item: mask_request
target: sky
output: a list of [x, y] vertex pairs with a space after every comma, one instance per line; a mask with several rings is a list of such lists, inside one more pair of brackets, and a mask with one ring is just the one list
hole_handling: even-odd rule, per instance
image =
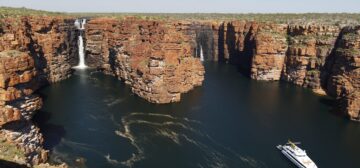
[[313, 12], [322, 13], [327, 12], [331, 13], [336, 12], [360, 13], [360, 0], [0, 0], [0, 6], [21, 7], [51, 11], [66, 12], [142, 12], [175, 13], [300, 13]]

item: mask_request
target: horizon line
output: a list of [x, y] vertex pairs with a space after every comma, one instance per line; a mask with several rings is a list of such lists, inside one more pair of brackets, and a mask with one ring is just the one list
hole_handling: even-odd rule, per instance
[[241, 15], [258, 14], [300, 14], [298, 15], [305, 14], [360, 14], [360, 12], [237, 12], [239, 13], [233, 12], [156, 12], [150, 11], [146, 12], [134, 11], [105, 11], [93, 12], [89, 11], [79, 12], [59, 11], [56, 11], [40, 9], [24, 7], [18, 7], [4, 6], [0, 6], [0, 8], [24, 9], [31, 10], [47, 12], [55, 13], [74, 14], [237, 14]]

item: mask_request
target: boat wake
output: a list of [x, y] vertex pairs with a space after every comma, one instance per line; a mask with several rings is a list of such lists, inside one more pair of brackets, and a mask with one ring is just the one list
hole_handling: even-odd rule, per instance
[[[116, 125], [121, 126], [115, 133], [117, 135], [127, 139], [134, 146], [136, 150], [129, 159], [117, 163], [129, 167], [133, 167], [136, 163], [141, 161], [146, 162], [156, 157], [163, 157], [161, 156], [172, 157], [165, 151], [155, 156], [151, 154], [155, 151], [158, 152], [163, 150], [168, 147], [174, 151], [177, 151], [176, 155], [187, 156], [190, 158], [175, 158], [178, 159], [185, 159], [181, 162], [191, 162], [185, 164], [193, 164], [198, 167], [266, 167], [263, 163], [247, 156], [242, 155], [228, 148], [223, 146], [202, 130], [203, 126], [201, 122], [184, 118], [178, 118], [167, 114], [145, 113], [132, 113], [121, 118], [121, 123], [117, 123]], [[199, 163], [193, 163], [194, 161], [190, 161], [194, 154], [201, 159], [195, 161]], [[191, 154], [188, 154], [189, 150], [185, 149], [191, 149]], [[152, 158], [147, 160], [148, 156]]]

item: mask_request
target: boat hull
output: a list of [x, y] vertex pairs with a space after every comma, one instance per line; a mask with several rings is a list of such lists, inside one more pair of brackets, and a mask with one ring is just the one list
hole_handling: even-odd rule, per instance
[[281, 151], [283, 154], [284, 155], [292, 162], [298, 167], [301, 168], [307, 168], [301, 164], [295, 159], [289, 155], [286, 151], [283, 150]]
[[[292, 162], [298, 167], [301, 168], [317, 168], [317, 166], [313, 163], [314, 164], [310, 164], [306, 163], [306, 164], [303, 163], [290, 153], [290, 151], [288, 151], [288, 147], [287, 146], [285, 147], [281, 145], [277, 145], [279, 146], [275, 146], [281, 151], [281, 153], [284, 155]], [[311, 161], [312, 162], [310, 159], [310, 158], [306, 157]]]

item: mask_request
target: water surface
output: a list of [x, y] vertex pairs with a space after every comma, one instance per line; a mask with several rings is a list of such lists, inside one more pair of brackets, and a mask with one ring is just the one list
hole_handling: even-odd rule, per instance
[[54, 84], [43, 89], [39, 92], [44, 98], [44, 106], [35, 118], [43, 132], [45, 139], [45, 147], [52, 150], [51, 161], [56, 162], [65, 162], [74, 167], [87, 167], [91, 168], [108, 167], [147, 167], [151, 168], [168, 167], [174, 168], [197, 167], [269, 167], [284, 168], [295, 167], [274, 147], [279, 144], [284, 143], [289, 139], [301, 141], [304, 148], [319, 167], [360, 167], [358, 160], [360, 148], [360, 124], [351, 122], [335, 113], [330, 112], [332, 100], [327, 97], [317, 96], [307, 89], [280, 82], [260, 82], [251, 80], [241, 75], [234, 66], [224, 64], [206, 63], [206, 74], [203, 86], [182, 95], [182, 101], [178, 103], [159, 105], [149, 103], [131, 93], [130, 88], [114, 77], [82, 70], [78, 70], [70, 79]]

